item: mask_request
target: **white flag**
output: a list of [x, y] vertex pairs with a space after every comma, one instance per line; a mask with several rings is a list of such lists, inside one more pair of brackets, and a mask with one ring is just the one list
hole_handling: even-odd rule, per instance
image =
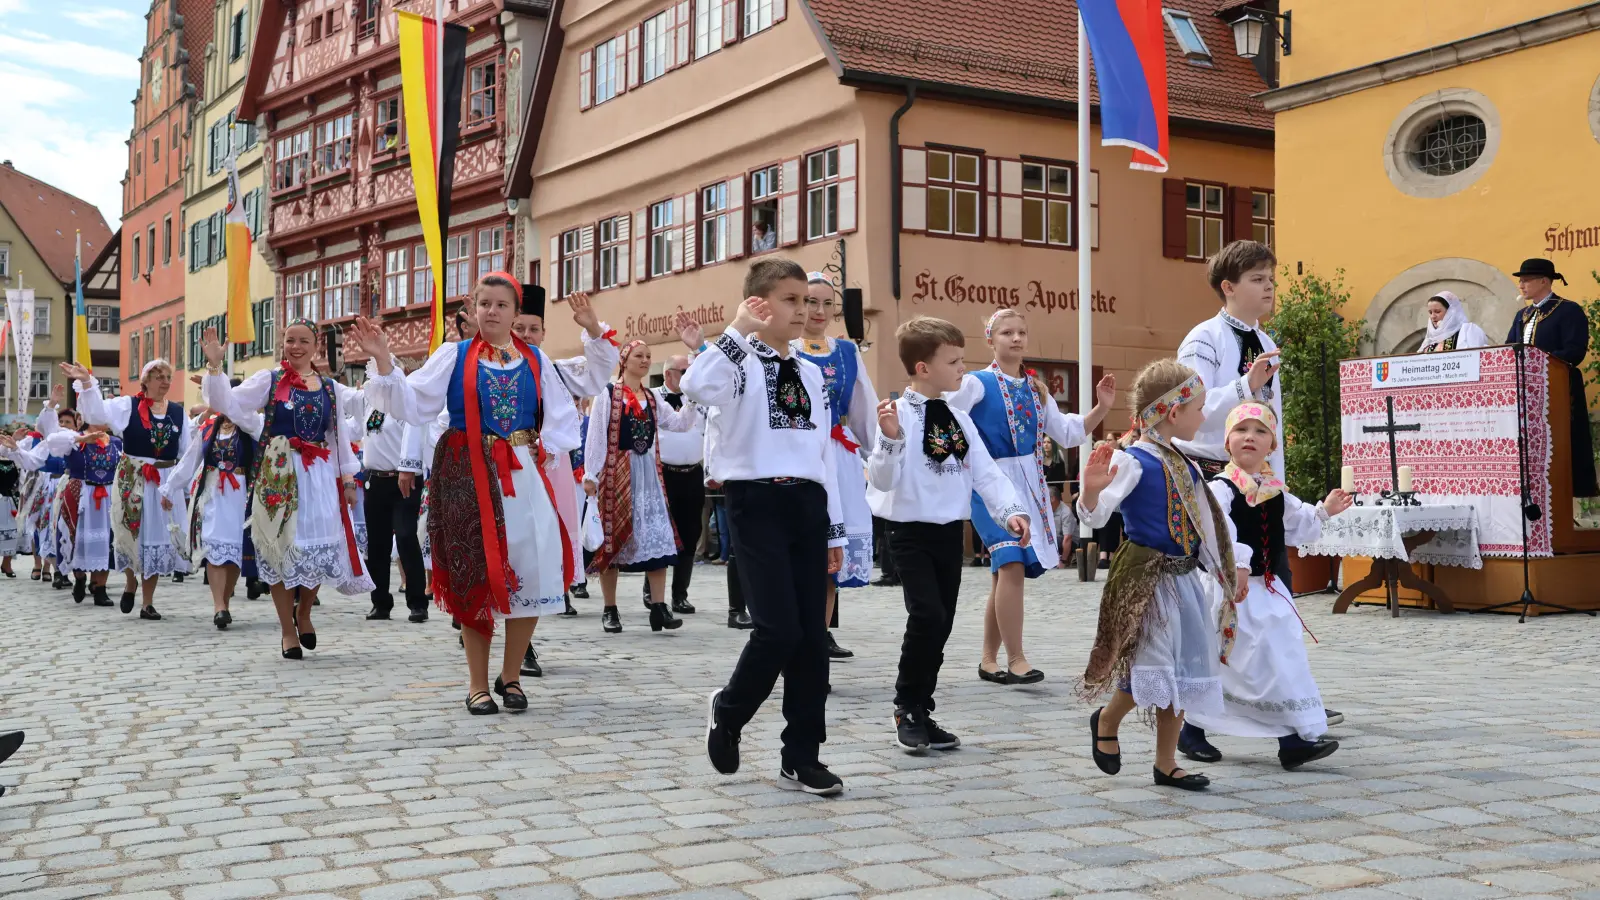
[[26, 415], [34, 346], [34, 289], [6, 290], [7, 316], [11, 324], [14, 337], [18, 376], [14, 394], [18, 399], [18, 412]]

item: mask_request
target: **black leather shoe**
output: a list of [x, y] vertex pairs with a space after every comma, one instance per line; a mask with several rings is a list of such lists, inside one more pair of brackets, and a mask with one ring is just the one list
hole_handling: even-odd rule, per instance
[[682, 615], [687, 614], [695, 614], [696, 608], [685, 599], [681, 600], [674, 599], [671, 604], [671, 612]]
[[1208, 763], [1217, 763], [1223, 759], [1222, 753], [1206, 739], [1203, 732], [1196, 733], [1197, 729], [1186, 724], [1180, 732], [1178, 743], [1178, 750], [1187, 758], [1194, 761]]
[[542, 677], [543, 673], [540, 663], [535, 650], [530, 645], [526, 651], [521, 665], [520, 674], [531, 677]]
[[172, 577], [173, 583], [179, 584], [183, 583], [185, 579], [185, 575], [182, 573], [174, 573]]
[[247, 579], [246, 591], [247, 599], [252, 600], [258, 599], [265, 594], [269, 592], [267, 587], [258, 579], [254, 578]]
[[587, 589], [586, 583], [580, 583], [571, 587], [570, 592], [571, 596], [580, 599], [589, 599], [590, 595]]
[[1295, 748], [1281, 749], [1279, 753], [1280, 762], [1284, 769], [1292, 771], [1307, 763], [1325, 758], [1335, 752], [1339, 747], [1339, 742], [1331, 740], [1320, 740], [1309, 746]]
[[161, 615], [152, 605], [142, 607], [139, 614], [139, 618], [145, 620], [157, 621], [162, 619]]
[[135, 595], [131, 592], [124, 591], [121, 597], [119, 608], [123, 614], [128, 614], [132, 612], [135, 604]]
[[615, 634], [622, 632], [622, 625], [617, 608], [613, 606], [608, 606], [603, 608], [602, 617], [603, 632]]
[[487, 715], [499, 713], [499, 707], [488, 692], [478, 692], [469, 696], [466, 701], [466, 705], [471, 715]]
[[577, 596], [575, 588], [572, 593], [564, 596], [565, 609], [558, 615], [565, 617], [576, 617], [578, 612], [571, 602], [571, 596]]
[[301, 644], [306, 650], [315, 650], [317, 647], [317, 634], [314, 632], [301, 632], [299, 636]]
[[738, 611], [730, 611], [728, 614], [728, 627], [732, 629], [749, 630], [753, 628], [753, 622], [746, 611], [740, 610]]
[[107, 588], [102, 585], [91, 586], [91, 595], [93, 598], [93, 605], [100, 607], [111, 607], [117, 605], [109, 599]]
[[82, 603], [87, 595], [87, 583], [85, 577], [79, 577], [75, 581], [71, 591], [73, 599], [77, 603]]
[[651, 625], [652, 631], [675, 630], [681, 627], [683, 622], [672, 613], [665, 602], [652, 604], [651, 611]]
[[58, 571], [53, 578], [52, 587], [56, 589], [64, 589], [70, 587], [71, 581], [64, 575]]
[[365, 617], [368, 621], [385, 620], [391, 620], [391, 611], [387, 610], [382, 610], [374, 606]]
[[980, 679], [986, 682], [1004, 685], [1009, 683], [1008, 678], [1010, 672], [1003, 670], [996, 670], [992, 671], [984, 669], [981, 664], [978, 668], [978, 672]]
[[218, 630], [225, 630], [232, 623], [231, 614], [226, 610], [215, 612], [213, 621], [215, 626]]
[[519, 682], [502, 683], [501, 677], [497, 676], [494, 687], [494, 691], [501, 696], [503, 704], [506, 710], [513, 712], [525, 711], [528, 707], [528, 699], [524, 693]]
[[417, 624], [427, 623], [429, 616], [428, 610], [411, 611], [407, 619], [410, 623]]
[[282, 657], [287, 660], [294, 660], [298, 661], [303, 659], [303, 650], [298, 644], [296, 646], [281, 650]]
[[853, 658], [855, 654], [853, 652], [838, 645], [830, 629], [827, 633], [827, 645], [828, 655], [830, 659], [848, 659]]
[[[1164, 773], [1157, 767], [1153, 767], [1154, 781], [1156, 785], [1172, 787], [1190, 791], [1198, 791], [1205, 790], [1210, 784], [1208, 776], [1197, 773], [1186, 773], [1180, 777], [1175, 777], [1170, 773]], [[1182, 769], [1174, 768], [1173, 773]]]
[[1106, 737], [1099, 734], [1099, 725], [1102, 709], [1098, 709], [1091, 715], [1090, 722], [1092, 756], [1097, 767], [1105, 774], [1114, 775], [1119, 772], [1121, 763], [1120, 744], [1118, 753], [1108, 753], [1100, 751], [1100, 744], [1104, 742], [1110, 742], [1119, 740], [1116, 736]]

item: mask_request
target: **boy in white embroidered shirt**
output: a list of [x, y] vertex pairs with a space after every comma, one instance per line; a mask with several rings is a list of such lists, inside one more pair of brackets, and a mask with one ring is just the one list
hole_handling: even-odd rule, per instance
[[969, 415], [948, 406], [942, 395], [959, 388], [965, 371], [963, 359], [964, 335], [948, 321], [918, 316], [902, 324], [896, 334], [899, 356], [912, 380], [904, 396], [879, 404], [879, 437], [868, 464], [868, 505], [874, 515], [885, 520], [888, 541], [900, 574], [908, 617], [897, 677], [894, 717], [899, 745], [911, 752], [954, 749], [961, 741], [932, 721], [933, 696], [955, 612], [961, 577], [964, 524], [970, 517], [975, 490], [997, 522], [1002, 520], [1026, 547], [1031, 523], [1009, 479], [993, 461]]
[[709, 458], [709, 479], [723, 483], [732, 539], [753, 630], [727, 685], [710, 695], [706, 750], [715, 770], [727, 775], [738, 771], [740, 732], [770, 694], [780, 674], [785, 678], [783, 750], [780, 786], [826, 796], [843, 791], [842, 781], [818, 761], [818, 750], [824, 738], [828, 659], [825, 602], [827, 577], [842, 566], [846, 535], [830, 452], [831, 415], [821, 369], [790, 350], [804, 325], [807, 272], [791, 260], [767, 257], [752, 264], [743, 285], [746, 297], [730, 327], [695, 358], [681, 382], [684, 397], [712, 410], [708, 432], [719, 436]]

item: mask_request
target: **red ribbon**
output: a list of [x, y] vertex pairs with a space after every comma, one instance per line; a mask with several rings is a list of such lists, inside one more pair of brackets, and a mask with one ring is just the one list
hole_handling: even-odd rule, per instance
[[109, 440], [107, 435], [103, 432], [83, 434], [78, 440], [79, 446], [85, 446], [89, 444], [93, 444], [102, 447], [108, 446]]
[[147, 463], [141, 464], [140, 473], [147, 482], [154, 483], [159, 485], [161, 482], [160, 472], [153, 464]]
[[153, 406], [153, 402], [142, 389], [136, 396], [136, 403], [138, 414], [143, 426], [146, 430], [150, 430], [152, 426], [151, 411]]
[[43, 435], [39, 432], [35, 430], [30, 430], [24, 434], [24, 438], [33, 438], [36, 440], [43, 440]]
[[106, 486], [97, 484], [93, 486], [92, 496], [94, 501], [95, 508], [98, 510], [101, 506], [101, 501], [109, 496]]
[[330, 452], [327, 448], [319, 447], [312, 443], [304, 441], [296, 436], [289, 439], [290, 447], [299, 453], [302, 460], [303, 468], [308, 471], [314, 460], [329, 460]]
[[616, 347], [620, 346], [617, 337], [618, 332], [613, 328], [605, 332], [600, 339], [607, 340], [612, 346]]
[[625, 384], [619, 382], [618, 387], [623, 394], [623, 400], [624, 408], [635, 418], [644, 418], [644, 410], [636, 394]]
[[232, 470], [218, 470], [218, 474], [219, 492], [224, 489], [224, 485], [230, 486], [237, 491], [242, 489], [240, 483]]
[[495, 440], [491, 451], [495, 463], [501, 487], [502, 497], [515, 497], [515, 490], [512, 478], [512, 472], [523, 468], [516, 456], [514, 449], [510, 442], [505, 440]]
[[278, 382], [274, 392], [274, 402], [285, 402], [289, 400], [292, 389], [297, 388], [303, 390], [308, 390], [306, 382], [299, 372], [295, 370], [289, 361], [285, 360], [281, 364], [283, 373]]
[[860, 445], [850, 439], [843, 425], [837, 424], [833, 426], [830, 436], [853, 454], [859, 450]]

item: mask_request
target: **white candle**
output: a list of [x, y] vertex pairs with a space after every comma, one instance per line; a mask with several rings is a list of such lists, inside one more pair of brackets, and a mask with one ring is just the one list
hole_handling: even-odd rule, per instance
[[1356, 486], [1355, 471], [1353, 466], [1343, 466], [1341, 470], [1341, 489], [1347, 493], [1356, 493]]
[[1413, 470], [1411, 466], [1398, 466], [1398, 481], [1397, 490], [1403, 493], [1408, 493], [1412, 491], [1413, 487]]

